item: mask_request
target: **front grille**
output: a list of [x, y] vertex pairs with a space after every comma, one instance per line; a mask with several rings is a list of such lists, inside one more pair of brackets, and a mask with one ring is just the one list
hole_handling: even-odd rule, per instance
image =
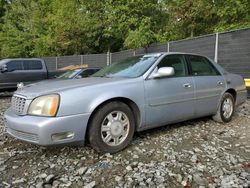
[[39, 139], [38, 135], [36, 134], [28, 133], [15, 130], [14, 129], [8, 128], [7, 131], [9, 134], [13, 136], [22, 140], [33, 142], [38, 143]]
[[11, 101], [12, 108], [16, 114], [21, 115], [22, 115], [26, 112], [24, 112], [26, 100], [25, 98], [17, 96], [14, 95], [12, 98], [12, 103]]

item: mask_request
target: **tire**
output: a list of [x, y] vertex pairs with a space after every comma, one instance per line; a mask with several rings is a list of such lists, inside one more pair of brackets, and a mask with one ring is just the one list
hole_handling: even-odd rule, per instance
[[229, 93], [226, 92], [223, 96], [220, 103], [219, 108], [218, 108], [216, 113], [213, 117], [213, 121], [214, 120], [218, 122], [226, 123], [230, 122], [234, 113], [235, 105], [235, 100], [233, 96]]
[[98, 152], [103, 153], [115, 153], [125, 148], [131, 141], [133, 137], [135, 129], [135, 121], [134, 116], [130, 108], [125, 104], [121, 102], [111, 102], [106, 104], [97, 110], [93, 116], [90, 122], [88, 129], [88, 134], [87, 132], [89, 142], [92, 147]]

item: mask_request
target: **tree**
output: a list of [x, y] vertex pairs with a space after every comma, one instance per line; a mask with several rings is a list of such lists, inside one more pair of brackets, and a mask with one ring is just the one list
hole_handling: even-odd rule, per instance
[[75, 0], [71, 1], [65, 0], [55, 0], [51, 3], [52, 11], [49, 13], [48, 18], [49, 28], [51, 36], [51, 40], [54, 51], [57, 55], [67, 55], [80, 54], [89, 53], [87, 44], [86, 46], [87, 35], [86, 28], [88, 23], [86, 20], [86, 16], [82, 12], [81, 7], [79, 2]]
[[216, 16], [213, 7], [212, 1], [208, 0], [199, 0], [195, 1], [191, 0], [173, 0], [169, 1], [166, 1], [166, 12], [167, 10], [171, 18], [171, 26], [167, 25], [165, 29], [166, 29], [166, 32], [175, 33], [173, 38], [172, 36], [166, 35], [172, 40], [179, 38], [184, 38], [196, 36], [207, 33], [209, 33], [213, 32], [213, 26], [215, 19], [216, 21]]
[[207, 34], [219, 31], [223, 31], [245, 27], [250, 27], [250, 0], [230, 0], [226, 1], [216, 0], [128, 0], [107, 0], [103, 1], [97, 0], [17, 0], [13, 1], [7, 0], [0, 0], [0, 58], [13, 57], [31, 57], [82, 54], [95, 53], [103, 53], [123, 50], [123, 49], [144, 47], [147, 51], [149, 45], [156, 42], [162, 42]]
[[5, 14], [7, 4], [8, 4], [6, 0], [0, 0], [0, 32], [2, 30], [2, 26], [4, 22], [3, 21], [3, 17]]
[[229, 0], [225, 1], [215, 0], [214, 3], [214, 9], [216, 10], [218, 18], [218, 23], [214, 29], [216, 31], [225, 31], [230, 30], [247, 27], [250, 27], [250, 8], [249, 10], [250, 5], [250, 1], [248, 0]]
[[50, 35], [46, 28], [47, 24], [45, 19], [40, 19], [45, 17], [49, 9], [49, 0], [38, 1], [26, 0], [24, 1], [14, 1], [8, 5], [4, 19], [4, 24], [2, 28], [0, 35], [2, 45], [1, 54], [2, 57], [23, 57], [38, 56], [46, 54], [49, 54], [51, 50], [50, 47], [44, 44], [51, 40], [49, 38]]
[[219, 31], [223, 31], [246, 27], [250, 27], [250, 9], [245, 7], [250, 7], [250, 0], [231, 0], [227, 1], [215, 0], [195, 0], [197, 1], [189, 0], [165, 0], [165, 10], [170, 17], [170, 24], [165, 25], [163, 34], [161, 38], [159, 38], [160, 41], [173, 40], [184, 38], [197, 36], [215, 32]]
[[[3, 18], [5, 14], [6, 10], [6, 7], [8, 3], [6, 3], [8, 2], [4, 0], [0, 0], [0, 34], [2, 32], [2, 28], [4, 24], [4, 19]], [[3, 43], [2, 45], [1, 41], [1, 37], [0, 40], [0, 58], [1, 56]]]
[[161, 32], [163, 27], [168, 23], [168, 16], [163, 10], [163, 5], [161, 1], [149, 0], [138, 0], [136, 1], [123, 1], [123, 3], [120, 2], [119, 6], [116, 5], [117, 12], [119, 12], [120, 17], [118, 16], [119, 23], [119, 27], [123, 29], [123, 33], [126, 34], [124, 40], [124, 47], [131, 48], [136, 49], [134, 48], [144, 47], [146, 52], [149, 45], [157, 41], [157, 35]]
[[96, 52], [105, 52], [110, 51], [119, 50], [122, 45], [122, 39], [123, 35], [118, 25], [116, 14], [116, 10], [113, 5], [112, 0], [104, 1], [99, 1], [95, 0], [91, 1], [85, 0], [80, 0], [81, 4], [81, 12], [86, 22], [85, 27], [84, 26], [87, 40], [85, 41], [89, 48]]
[[145, 51], [146, 54], [148, 49], [149, 45], [155, 41], [155, 34], [151, 29], [151, 25], [150, 20], [146, 19], [144, 19], [143, 21], [142, 19], [140, 26], [135, 30], [129, 30], [127, 38], [126, 38], [124, 43], [125, 47], [131, 48], [134, 49], [142, 47], [144, 47]]

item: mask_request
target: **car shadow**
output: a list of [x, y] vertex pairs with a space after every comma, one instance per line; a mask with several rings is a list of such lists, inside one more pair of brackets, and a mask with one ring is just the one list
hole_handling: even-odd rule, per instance
[[165, 125], [154, 128], [150, 128], [150, 129], [138, 132], [135, 133], [134, 138], [134, 139], [139, 138], [143, 139], [147, 137], [148, 136], [154, 136], [159, 134], [160, 133], [164, 133], [177, 129], [181, 127], [188, 126], [196, 126], [198, 122], [199, 123], [202, 122], [206, 123], [206, 122], [211, 120], [211, 116], [207, 116], [207, 117], [198, 118], [190, 120], [187, 120], [182, 122], [170, 124]]

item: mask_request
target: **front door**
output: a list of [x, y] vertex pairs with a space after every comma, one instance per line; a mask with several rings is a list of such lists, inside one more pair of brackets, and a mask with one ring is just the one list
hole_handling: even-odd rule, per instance
[[0, 87], [5, 89], [10, 88], [16, 88], [18, 81], [19, 83], [21, 79], [22, 81], [22, 77], [24, 77], [23, 70], [22, 61], [18, 60], [14, 60], [6, 63], [7, 67], [7, 71], [2, 73], [1, 73], [0, 77], [1, 81], [1, 85]]
[[24, 60], [23, 63], [23, 65], [25, 73], [25, 77], [23, 77], [23, 81], [26, 84], [42, 80], [47, 79], [47, 71], [44, 71], [47, 69], [44, 69], [42, 62], [38, 60]]
[[194, 114], [194, 85], [193, 78], [188, 76], [187, 65], [184, 56], [180, 54], [174, 55], [168, 55], [160, 62], [156, 68], [156, 70], [162, 67], [173, 67], [175, 71], [175, 75], [170, 77], [166, 77], [157, 79], [151, 79], [145, 80], [145, 86], [146, 108], [146, 126], [154, 127], [174, 122], [185, 120], [191, 118]]

